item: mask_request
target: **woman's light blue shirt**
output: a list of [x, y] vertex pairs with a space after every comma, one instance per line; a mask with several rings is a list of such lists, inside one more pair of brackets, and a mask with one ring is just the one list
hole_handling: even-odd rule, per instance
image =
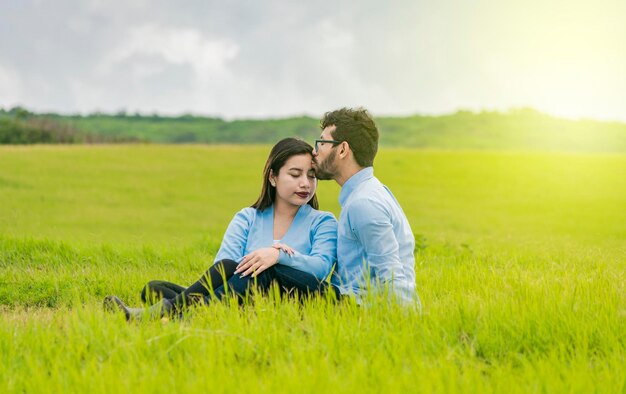
[[[280, 242], [294, 249], [295, 253], [291, 256], [281, 250], [279, 255], [278, 264], [283, 264], [298, 270], [313, 274], [317, 279], [322, 280], [328, 276], [336, 259], [337, 237], [337, 222], [332, 213], [315, 210], [310, 205], [306, 204], [300, 207], [292, 223]], [[249, 207], [243, 209], [236, 214], [228, 226], [215, 260], [229, 259], [239, 262], [246, 255], [260, 248], [271, 247], [273, 243], [274, 210], [271, 206], [262, 211]]]

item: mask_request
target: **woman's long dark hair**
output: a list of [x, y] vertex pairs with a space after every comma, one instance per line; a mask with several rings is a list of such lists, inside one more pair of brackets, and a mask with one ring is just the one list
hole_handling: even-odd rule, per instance
[[[313, 147], [305, 141], [295, 138], [290, 137], [281, 140], [275, 144], [270, 153], [265, 165], [263, 172], [263, 184], [260, 195], [256, 202], [251, 206], [261, 211], [272, 205], [275, 200], [276, 192], [276, 188], [269, 182], [270, 172], [277, 176], [280, 170], [289, 158], [293, 156], [304, 154], [313, 155]], [[313, 209], [318, 209], [318, 201], [315, 193], [308, 203]]]

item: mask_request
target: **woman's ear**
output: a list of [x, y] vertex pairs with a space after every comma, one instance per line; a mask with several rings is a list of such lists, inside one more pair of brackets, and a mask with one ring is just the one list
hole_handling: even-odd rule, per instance
[[270, 169], [269, 180], [271, 186], [276, 187], [276, 178], [273, 172], [274, 171]]

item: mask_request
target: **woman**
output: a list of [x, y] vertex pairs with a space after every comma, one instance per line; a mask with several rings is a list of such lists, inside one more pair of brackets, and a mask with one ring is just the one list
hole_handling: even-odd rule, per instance
[[104, 303], [106, 309], [123, 311], [128, 320], [146, 317], [157, 318], [167, 314], [180, 313], [185, 306], [198, 301], [208, 302], [214, 298], [220, 299], [230, 293], [237, 295], [241, 303], [253, 288], [264, 291], [275, 281], [283, 293], [307, 294], [325, 291], [324, 280], [331, 270], [336, 257], [337, 222], [331, 213], [318, 211], [318, 202], [315, 194], [317, 183], [313, 166], [313, 148], [306, 142], [293, 138], [285, 138], [277, 143], [271, 151], [264, 168], [262, 189], [259, 197], [253, 205], [238, 212], [228, 226], [213, 266], [197, 281], [187, 288], [165, 281], [152, 281], [141, 291], [144, 303], [155, 296], [163, 298], [162, 302], [149, 308], [129, 308], [116, 296], [106, 296]]

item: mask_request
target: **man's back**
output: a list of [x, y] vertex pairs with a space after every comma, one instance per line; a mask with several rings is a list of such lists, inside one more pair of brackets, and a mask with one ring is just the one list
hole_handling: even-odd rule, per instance
[[374, 177], [372, 167], [367, 167], [352, 176], [343, 186], [339, 198], [342, 209], [339, 220], [338, 237], [338, 260], [337, 269], [332, 279], [333, 284], [339, 287], [343, 294], [359, 294], [365, 291], [370, 284], [375, 287], [390, 285], [397, 296], [403, 301], [411, 302], [418, 298], [415, 291], [414, 250], [415, 240], [407, 219], [402, 209], [390, 190]]

